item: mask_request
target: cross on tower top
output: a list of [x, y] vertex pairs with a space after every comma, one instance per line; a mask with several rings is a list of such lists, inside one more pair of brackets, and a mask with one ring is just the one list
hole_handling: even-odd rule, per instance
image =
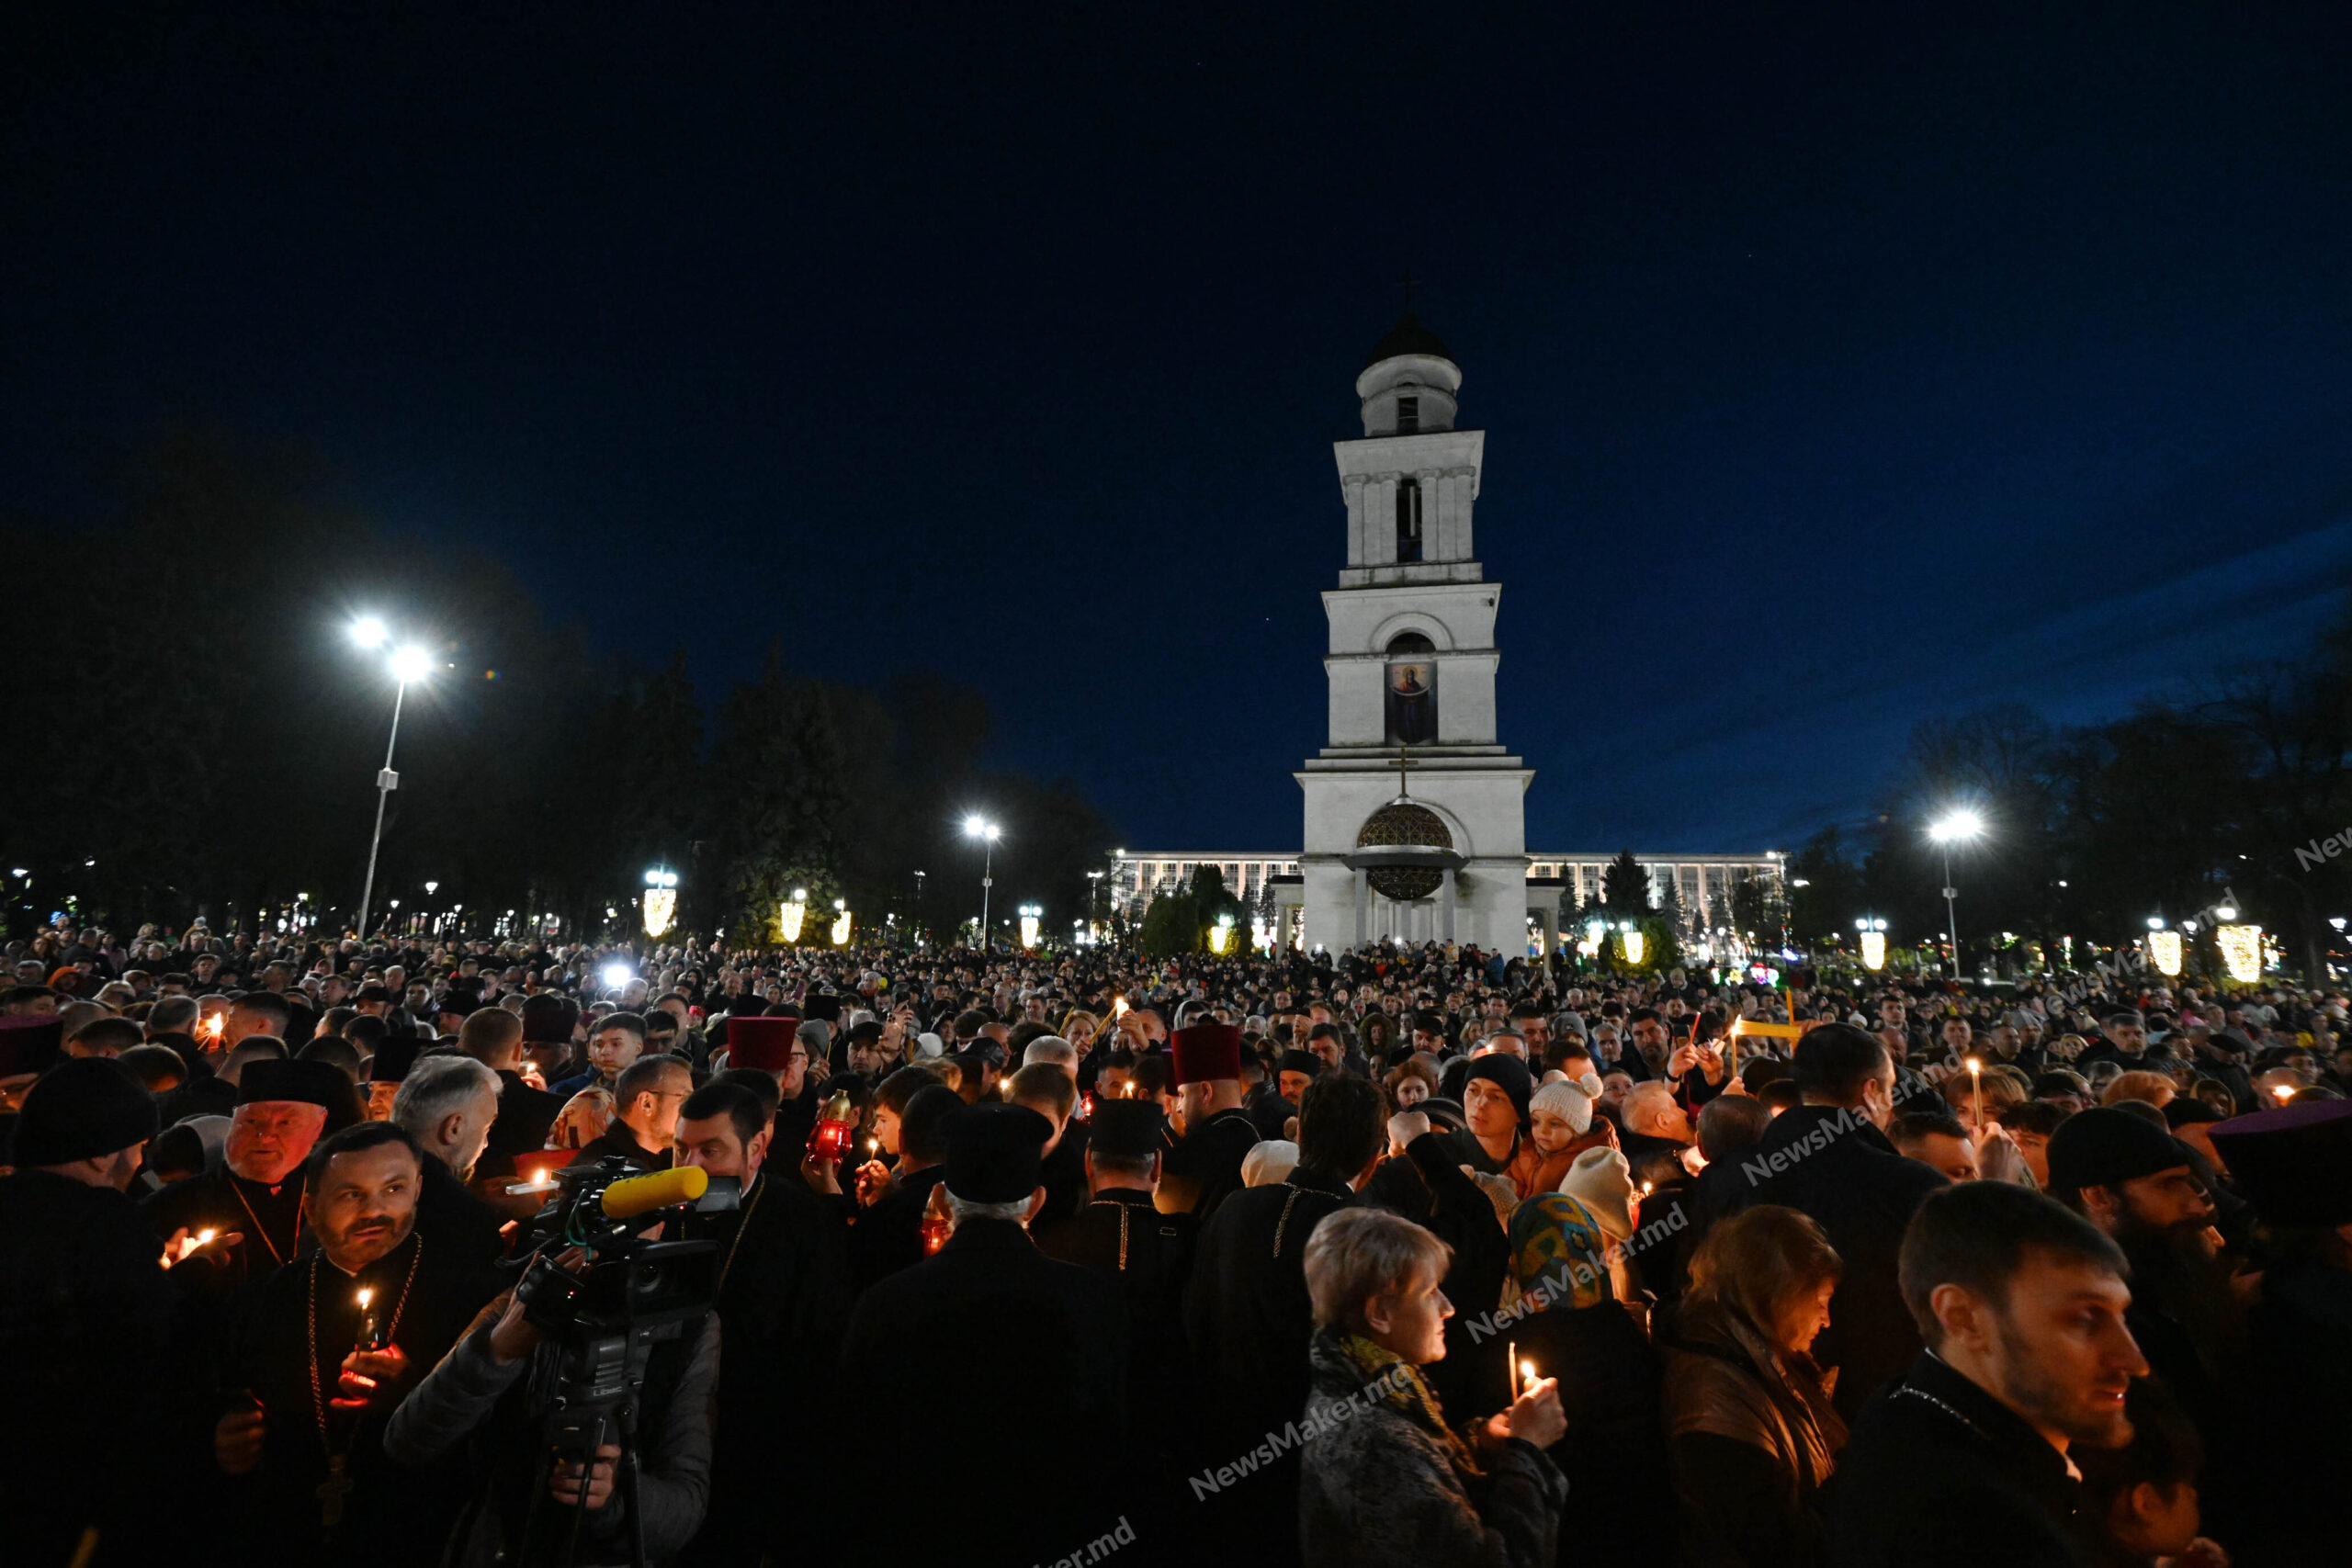
[[1409, 798], [1409, 781], [1408, 770], [1419, 764], [1409, 758], [1409, 745], [1401, 746], [1395, 764], [1399, 773], [1400, 799]]

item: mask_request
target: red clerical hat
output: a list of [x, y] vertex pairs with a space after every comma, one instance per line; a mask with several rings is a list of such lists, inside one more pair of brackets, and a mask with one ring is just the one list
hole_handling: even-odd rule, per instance
[[1240, 1076], [1240, 1031], [1235, 1026], [1206, 1022], [1180, 1031], [1170, 1037], [1176, 1085], [1219, 1079], [1238, 1079]]
[[796, 1016], [730, 1017], [727, 1022], [726, 1038], [729, 1066], [781, 1073], [789, 1067], [788, 1058], [801, 1020]]

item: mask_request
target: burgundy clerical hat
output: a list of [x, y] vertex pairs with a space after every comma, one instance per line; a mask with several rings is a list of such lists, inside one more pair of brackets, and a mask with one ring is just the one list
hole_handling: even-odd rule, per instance
[[1238, 1079], [1240, 1076], [1240, 1031], [1235, 1026], [1207, 1022], [1179, 1031], [1170, 1038], [1176, 1085], [1218, 1079]]
[[778, 1073], [786, 1070], [800, 1019], [789, 1014], [754, 1017], [731, 1016], [727, 1022], [726, 1040], [729, 1066]]

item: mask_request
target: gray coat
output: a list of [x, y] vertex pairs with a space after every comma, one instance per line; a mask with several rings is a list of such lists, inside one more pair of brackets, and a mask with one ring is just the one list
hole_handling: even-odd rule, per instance
[[1301, 1542], [1306, 1568], [1550, 1568], [1568, 1483], [1544, 1452], [1520, 1438], [1486, 1450], [1476, 1500], [1436, 1438], [1402, 1409], [1367, 1390], [1368, 1380], [1326, 1331], [1309, 1348], [1313, 1384], [1306, 1407], [1300, 1499]]
[[[707, 1497], [712, 1446], [712, 1411], [718, 1360], [719, 1327], [716, 1313], [707, 1315], [660, 1428], [640, 1433], [638, 1441], [641, 1470], [639, 1493], [649, 1560], [658, 1562], [681, 1552], [701, 1526]], [[422, 1465], [436, 1460], [490, 1421], [502, 1397], [522, 1382], [533, 1364], [528, 1358], [501, 1366], [490, 1351], [489, 1329], [504, 1309], [508, 1298], [503, 1295], [478, 1316], [475, 1326], [400, 1404], [386, 1427], [382, 1447], [401, 1465]], [[447, 1568], [491, 1568], [505, 1561], [515, 1543], [506, 1540], [502, 1511], [494, 1499], [482, 1498], [468, 1510], [442, 1558]], [[630, 1531], [617, 1489], [607, 1506], [588, 1517], [582, 1557], [595, 1563], [627, 1563], [631, 1554]]]

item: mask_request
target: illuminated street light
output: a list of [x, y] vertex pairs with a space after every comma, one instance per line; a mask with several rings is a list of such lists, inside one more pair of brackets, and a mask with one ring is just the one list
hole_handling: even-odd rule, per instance
[[[424, 680], [431, 671], [431, 656], [421, 647], [410, 643], [394, 651], [388, 662], [388, 671], [396, 682], [396, 696], [384, 764], [377, 776], [379, 799], [367, 874], [356, 927], [360, 940], [366, 940], [384, 818], [390, 792], [398, 786], [399, 777], [392, 766], [398, 728], [407, 684]], [[352, 635], [361, 646], [373, 649], [383, 645], [390, 634], [380, 618], [370, 615], [355, 622]]]
[[1928, 836], [1941, 848], [1944, 876], [1942, 895], [1947, 904], [1947, 932], [1951, 943], [1952, 972], [1954, 980], [1961, 977], [1961, 950], [1956, 920], [1956, 890], [1952, 884], [1951, 869], [1951, 847], [1953, 842], [1972, 840], [1984, 832], [1984, 819], [1974, 811], [1960, 810], [1951, 813], [1931, 825]]
[[992, 847], [1001, 837], [1001, 827], [978, 815], [970, 815], [965, 819], [964, 829], [966, 836], [981, 839], [984, 844], [983, 905], [979, 931], [984, 947], [992, 947], [992, 937], [989, 923], [989, 908], [992, 879]]

